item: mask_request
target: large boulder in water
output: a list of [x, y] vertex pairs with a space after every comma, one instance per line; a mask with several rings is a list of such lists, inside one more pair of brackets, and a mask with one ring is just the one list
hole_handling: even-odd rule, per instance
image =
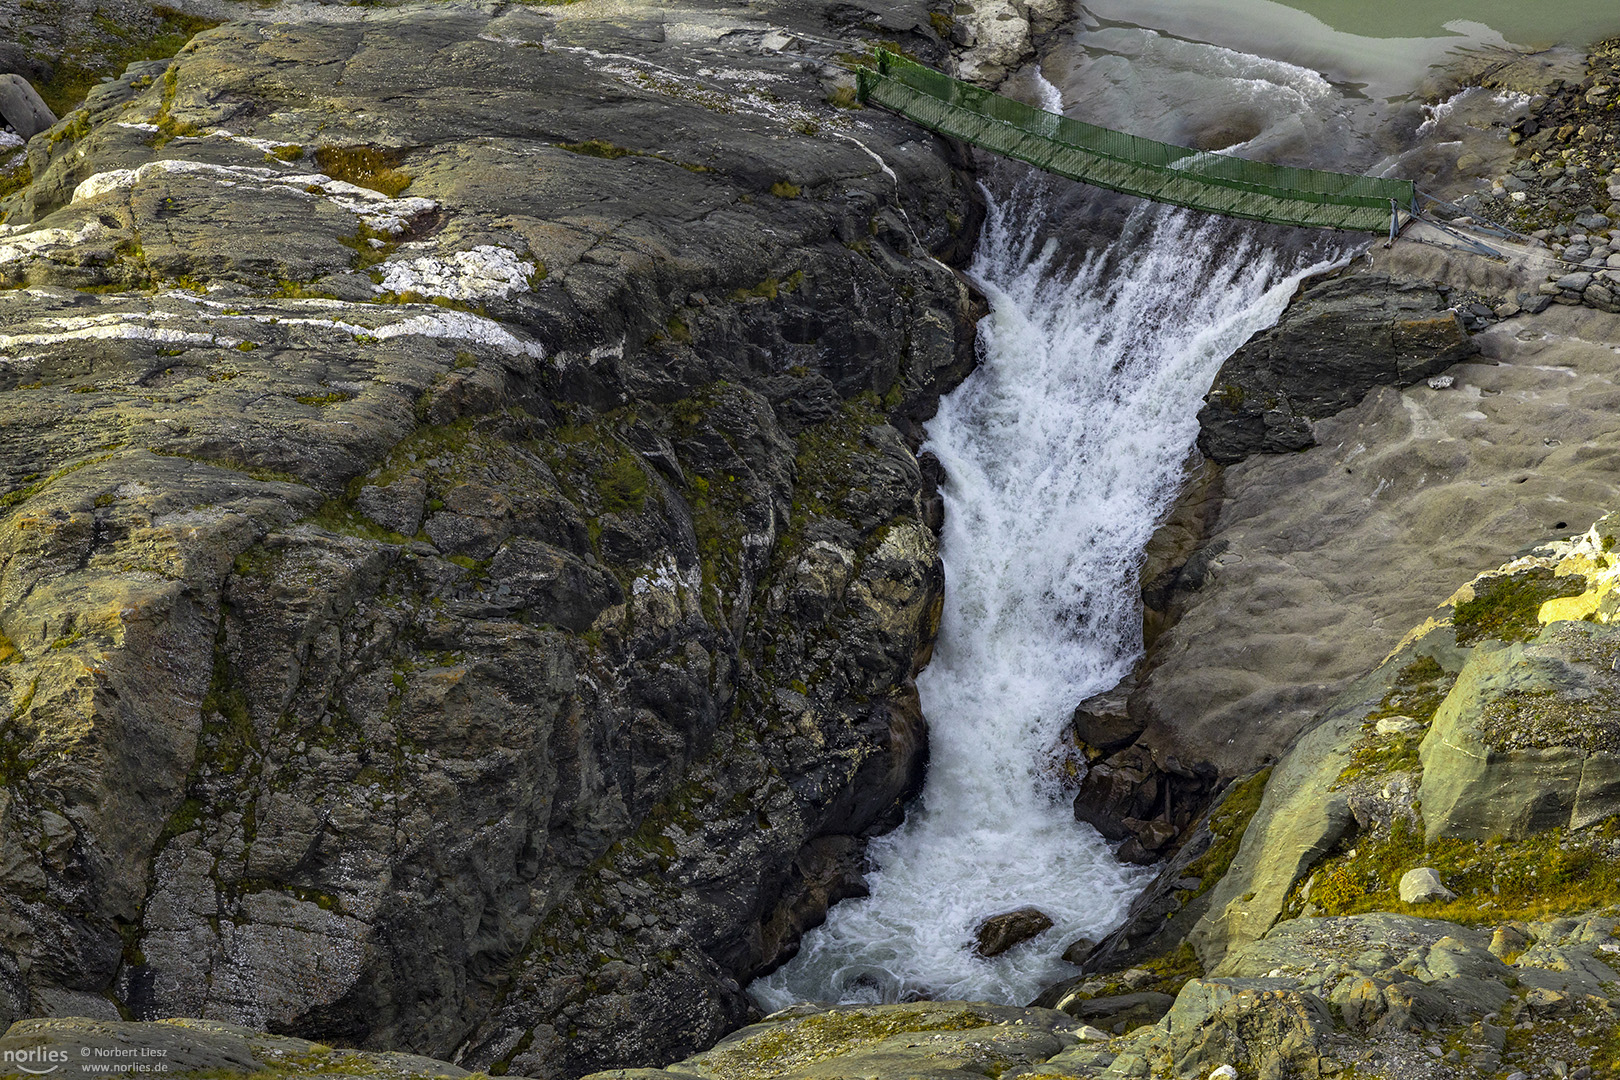
[[1053, 920], [1043, 912], [1033, 906], [1027, 906], [1012, 911], [992, 916], [982, 921], [975, 933], [975, 953], [985, 957], [993, 957], [1001, 954], [1013, 947], [1038, 935], [1053, 926]]

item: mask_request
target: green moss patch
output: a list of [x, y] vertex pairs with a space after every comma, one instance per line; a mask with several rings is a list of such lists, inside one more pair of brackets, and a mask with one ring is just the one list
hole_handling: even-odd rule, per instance
[[[1363, 834], [1345, 842], [1293, 891], [1286, 909], [1297, 915], [1308, 901], [1319, 915], [1345, 915], [1373, 911], [1387, 911], [1476, 925], [1493, 925], [1508, 919], [1536, 920], [1597, 909], [1613, 903], [1615, 883], [1620, 880], [1620, 820], [1611, 818], [1598, 827], [1581, 831], [1551, 830], [1521, 841], [1446, 839], [1424, 846], [1422, 828], [1397, 816], [1386, 839]], [[1433, 867], [1458, 898], [1450, 902], [1409, 905], [1399, 901], [1399, 878], [1416, 867]]]
[[32, 173], [25, 160], [14, 166], [0, 171], [0, 199], [7, 197], [25, 188], [32, 183]]
[[790, 1021], [738, 1045], [705, 1055], [706, 1069], [729, 1080], [761, 1080], [839, 1056], [855, 1048], [903, 1034], [948, 1031], [965, 1031], [991, 1026], [992, 1022], [969, 1009], [930, 1008], [849, 1010], [817, 1014]]
[[399, 196], [411, 183], [414, 178], [396, 167], [404, 156], [404, 151], [363, 145], [343, 146], [319, 146], [314, 153], [320, 170], [334, 179], [378, 191], [392, 198]]
[[118, 77], [130, 63], [172, 57], [198, 33], [219, 25], [218, 21], [187, 14], [171, 7], [156, 4], [150, 9], [156, 20], [155, 26], [128, 25], [102, 16], [95, 17], [103, 44], [96, 50], [85, 50], [55, 62], [52, 80], [35, 88], [57, 117], [65, 116], [77, 108], [105, 76]]
[[353, 509], [352, 503], [346, 499], [334, 499], [328, 501], [306, 520], [312, 524], [338, 534], [392, 544], [405, 544], [410, 542], [410, 538], [379, 526]]
[[1555, 575], [1551, 568], [1538, 567], [1511, 574], [1489, 578], [1475, 587], [1475, 597], [1456, 605], [1451, 618], [1458, 645], [1469, 646], [1488, 638], [1511, 642], [1527, 641], [1538, 634], [1542, 628], [1537, 616], [1542, 605], [1549, 600], [1580, 595], [1588, 590], [1587, 579], [1581, 575]]
[[589, 139], [575, 143], [557, 143], [558, 148], [577, 154], [607, 159], [616, 159], [631, 155], [636, 152], [601, 139]]
[[1400, 669], [1394, 682], [1377, 707], [1366, 716], [1361, 737], [1351, 751], [1351, 759], [1334, 784], [1335, 789], [1364, 778], [1398, 772], [1416, 771], [1420, 768], [1419, 751], [1423, 733], [1419, 731], [1381, 735], [1377, 731], [1377, 721], [1398, 716], [1406, 716], [1423, 725], [1428, 725], [1455, 683], [1457, 675], [1448, 673], [1431, 657], [1423, 655]]
[[354, 237], [338, 237], [339, 242], [355, 251], [356, 257], [354, 270], [366, 270], [384, 261], [398, 249], [398, 242], [391, 236], [371, 228], [362, 223]]
[[610, 423], [596, 423], [566, 425], [558, 429], [547, 454], [547, 463], [575, 502], [587, 509], [593, 518], [605, 514], [626, 515], [639, 513], [644, 509], [649, 487], [649, 479], [637, 456], [617, 438]]
[[1224, 877], [1236, 855], [1247, 827], [1260, 805], [1273, 769], [1267, 768], [1234, 785], [1212, 814], [1208, 828], [1215, 838], [1208, 850], [1185, 868], [1184, 876], [1200, 877], [1201, 882], [1196, 891], [1189, 893], [1187, 900], [1203, 895]]

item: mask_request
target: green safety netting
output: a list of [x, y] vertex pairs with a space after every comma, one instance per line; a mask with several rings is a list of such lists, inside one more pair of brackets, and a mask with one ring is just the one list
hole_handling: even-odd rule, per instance
[[1107, 129], [1048, 112], [971, 85], [881, 49], [876, 54], [877, 67], [857, 70], [859, 100], [891, 109], [935, 131], [1077, 181], [1162, 202], [1227, 215], [1281, 224], [1381, 232], [1390, 228], [1396, 211], [1409, 213], [1416, 207], [1413, 182], [1282, 166], [1169, 144]]

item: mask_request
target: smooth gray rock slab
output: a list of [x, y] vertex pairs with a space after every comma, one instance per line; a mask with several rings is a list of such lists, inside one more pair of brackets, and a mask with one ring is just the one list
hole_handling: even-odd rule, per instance
[[55, 125], [57, 119], [28, 81], [18, 74], [0, 74], [0, 116], [15, 129], [18, 135], [25, 141]]

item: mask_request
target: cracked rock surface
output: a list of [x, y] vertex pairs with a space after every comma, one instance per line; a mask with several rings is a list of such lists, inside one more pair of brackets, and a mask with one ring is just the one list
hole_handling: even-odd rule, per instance
[[399, 7], [286, 6], [203, 32], [173, 59], [136, 63], [25, 148], [30, 182], [0, 202], [0, 761], [0, 1015], [147, 1019], [183, 1015], [543, 1077], [688, 1055], [751, 1017], [741, 984], [785, 959], [831, 901], [859, 890], [863, 838], [892, 825], [922, 769], [926, 741], [911, 679], [932, 645], [940, 591], [935, 497], [915, 454], [920, 421], [971, 366], [976, 299], [946, 264], [970, 250], [979, 208], [947, 148], [897, 119], [827, 104], [842, 73], [811, 56], [868, 31], [938, 50], [924, 6], [893, 5], [861, 15], [819, 7], [613, 9], [415, 3]]

